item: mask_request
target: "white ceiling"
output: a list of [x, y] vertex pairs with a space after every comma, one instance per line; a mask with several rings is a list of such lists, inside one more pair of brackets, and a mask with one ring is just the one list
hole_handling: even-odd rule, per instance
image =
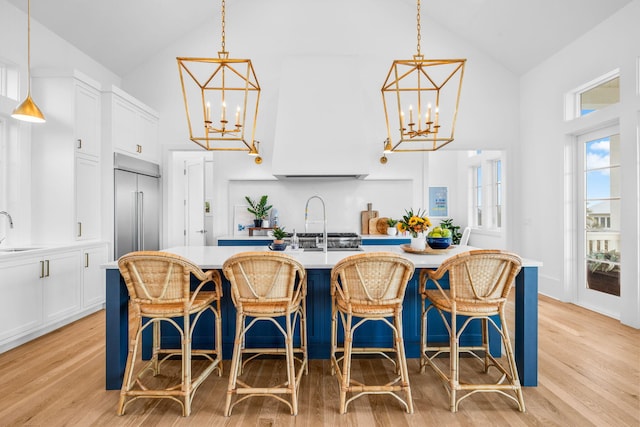
[[[32, 0], [31, 9], [32, 17], [120, 76], [124, 76], [174, 40], [219, 16], [220, 1], [212, 0], [115, 0], [99, 1], [77, 0]], [[428, 15], [502, 63], [506, 67], [519, 75], [524, 73], [565, 46], [633, 0], [422, 0], [422, 15]], [[28, 0], [6, 0], [26, 12]], [[415, 5], [414, 0], [384, 0], [390, 2], [402, 2]]]

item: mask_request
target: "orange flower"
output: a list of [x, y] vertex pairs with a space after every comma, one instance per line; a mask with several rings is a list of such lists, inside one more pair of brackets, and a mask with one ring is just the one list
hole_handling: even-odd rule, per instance
[[420, 209], [414, 214], [413, 209], [406, 211], [405, 209], [405, 214], [401, 220], [397, 223], [397, 229], [401, 232], [409, 231], [412, 237], [417, 237], [419, 233], [426, 232], [431, 225], [431, 221]]

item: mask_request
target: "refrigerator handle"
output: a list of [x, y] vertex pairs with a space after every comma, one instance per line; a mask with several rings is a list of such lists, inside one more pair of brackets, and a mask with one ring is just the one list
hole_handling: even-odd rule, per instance
[[139, 233], [140, 235], [139, 226], [140, 226], [139, 221], [139, 192], [135, 190], [132, 194], [133, 196], [133, 243], [132, 241], [134, 251], [138, 251], [141, 250], [140, 246], [140, 242]]
[[138, 240], [139, 250], [145, 250], [144, 239], [144, 194], [141, 190], [138, 194], [139, 195], [138, 202], [139, 209], [138, 214]]

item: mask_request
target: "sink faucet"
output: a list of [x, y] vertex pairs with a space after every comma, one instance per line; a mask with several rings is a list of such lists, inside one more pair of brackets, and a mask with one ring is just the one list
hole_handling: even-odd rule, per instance
[[[12, 228], [14, 227], [11, 215], [8, 212], [4, 211], [0, 211], [0, 215], [5, 215], [8, 219], [10, 228]], [[0, 238], [0, 243], [2, 243], [6, 238], [6, 236]]]
[[[307, 200], [305, 207], [305, 232], [307, 232], [308, 224], [311, 223], [308, 219], [308, 209], [309, 203], [313, 198], [318, 199], [322, 203], [323, 213], [323, 221], [322, 219], [323, 227], [323, 253], [327, 253], [328, 246], [327, 229], [326, 209], [324, 200], [318, 195], [314, 195]], [[315, 245], [319, 247], [319, 244]], [[311, 221], [314, 222], [319, 222], [317, 221]]]

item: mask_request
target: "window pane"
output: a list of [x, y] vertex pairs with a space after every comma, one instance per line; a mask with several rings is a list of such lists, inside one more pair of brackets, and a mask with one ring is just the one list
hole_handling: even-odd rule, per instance
[[620, 219], [621, 215], [619, 149], [619, 135], [612, 136], [585, 143], [585, 234], [586, 288], [609, 294], [620, 296]]
[[591, 171], [586, 173], [586, 194], [588, 200], [598, 199], [615, 198], [620, 197], [620, 168], [612, 168], [599, 171]]
[[619, 84], [619, 77], [615, 77], [615, 78], [603, 83], [584, 92], [579, 95], [580, 101], [580, 117], [614, 104], [618, 103], [620, 99]]

